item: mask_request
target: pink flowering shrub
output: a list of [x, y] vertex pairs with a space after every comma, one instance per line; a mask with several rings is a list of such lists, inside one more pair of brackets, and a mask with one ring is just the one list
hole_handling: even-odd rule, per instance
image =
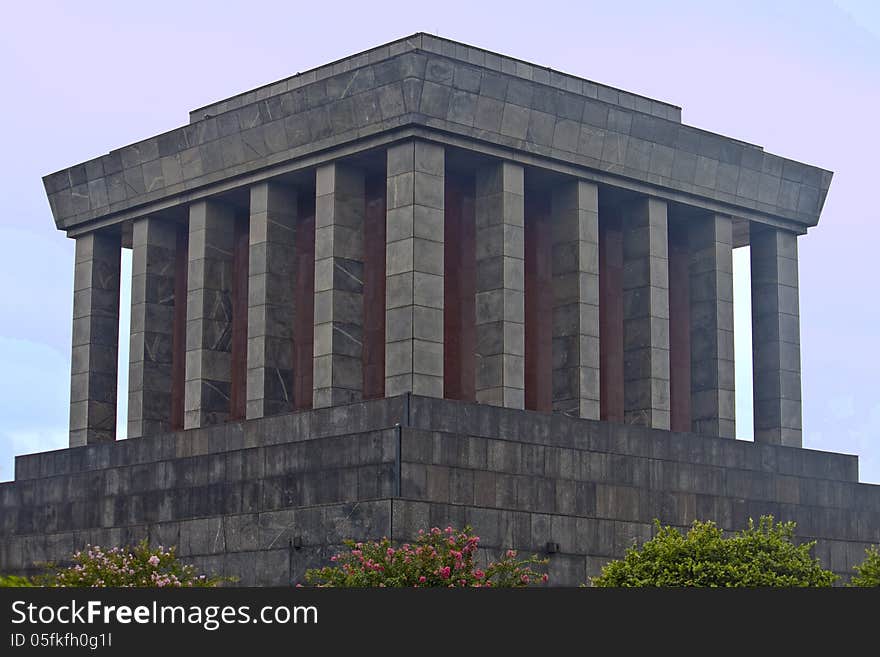
[[44, 586], [61, 587], [210, 587], [218, 585], [223, 579], [197, 574], [194, 566], [182, 564], [175, 555], [175, 548], [150, 548], [145, 540], [134, 547], [114, 548], [105, 551], [99, 546], [87, 546], [86, 550], [76, 552], [73, 556], [74, 565], [64, 568], [55, 568], [50, 565], [50, 572], [37, 578], [36, 583]]
[[547, 575], [536, 571], [533, 567], [546, 565], [547, 561], [534, 555], [524, 560], [518, 560], [516, 550], [507, 550], [501, 560], [491, 563], [484, 569], [477, 568], [476, 557], [480, 539], [469, 526], [460, 531], [447, 527], [444, 531], [436, 527], [427, 532], [421, 530], [414, 544], [404, 544], [398, 548], [393, 547], [389, 539], [367, 542], [345, 541], [350, 551], [330, 557], [334, 565], [307, 571], [304, 577], [307, 583], [323, 587], [522, 587], [534, 583], [547, 583]]

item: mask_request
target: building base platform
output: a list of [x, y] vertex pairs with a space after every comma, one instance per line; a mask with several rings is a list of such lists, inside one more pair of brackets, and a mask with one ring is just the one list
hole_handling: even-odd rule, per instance
[[91, 445], [17, 457], [15, 482], [0, 483], [0, 573], [31, 574], [45, 561], [63, 562], [88, 543], [106, 546], [133, 544], [145, 538], [155, 545], [177, 545], [179, 556], [206, 572], [238, 577], [239, 585], [286, 585], [300, 582], [307, 568], [327, 565], [344, 540], [388, 537], [401, 542], [415, 539], [420, 528], [471, 525], [481, 538], [483, 558], [494, 559], [506, 548], [547, 555], [552, 585], [577, 586], [598, 573], [603, 564], [654, 533], [653, 520], [685, 528], [695, 519], [714, 521], [732, 531], [765, 514], [797, 522], [798, 539], [817, 541], [815, 554], [827, 568], [847, 577], [869, 544], [880, 543], [880, 486], [859, 483], [856, 456], [718, 438], [409, 395], [394, 397], [137, 439]]

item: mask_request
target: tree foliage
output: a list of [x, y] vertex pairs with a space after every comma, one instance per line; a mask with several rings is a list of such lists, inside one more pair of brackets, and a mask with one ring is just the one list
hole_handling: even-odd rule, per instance
[[856, 587], [880, 587], [880, 550], [877, 546], [873, 546], [866, 549], [866, 555], [865, 559], [861, 564], [854, 567], [857, 574], [851, 578], [849, 585]]
[[331, 557], [332, 566], [306, 571], [305, 578], [307, 583], [323, 587], [523, 587], [533, 583], [545, 583], [548, 575], [537, 572], [533, 567], [546, 565], [547, 561], [534, 556], [524, 560], [518, 559], [516, 551], [508, 549], [500, 561], [489, 563], [485, 570], [477, 567], [477, 555], [480, 538], [468, 526], [459, 532], [450, 526], [443, 530], [436, 527], [427, 532], [420, 530], [416, 543], [394, 548], [388, 538], [367, 542], [346, 541], [349, 550]]
[[28, 578], [14, 575], [0, 575], [0, 588], [15, 587], [32, 587], [33, 585]]
[[837, 577], [832, 572], [825, 570], [811, 552], [815, 542], [794, 544], [795, 522], [775, 523], [772, 516], [762, 516], [757, 525], [750, 519], [747, 528], [726, 538], [716, 523], [695, 521], [685, 535], [670, 526], [663, 527], [656, 520], [657, 534], [640, 547], [629, 548], [623, 559], [611, 562], [603, 568], [601, 575], [591, 580], [594, 586], [607, 587], [830, 587]]

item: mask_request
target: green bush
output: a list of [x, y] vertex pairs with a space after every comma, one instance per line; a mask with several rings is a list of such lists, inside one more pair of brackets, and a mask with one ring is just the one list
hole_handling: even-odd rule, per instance
[[218, 585], [223, 579], [197, 574], [194, 566], [181, 563], [176, 556], [175, 548], [150, 548], [146, 540], [133, 547], [113, 548], [105, 551], [99, 546], [87, 546], [85, 551], [76, 552], [73, 556], [74, 565], [62, 569], [48, 563], [49, 572], [34, 579], [34, 583], [44, 586], [57, 587], [210, 587]]
[[0, 588], [13, 587], [30, 587], [34, 586], [28, 578], [19, 576], [9, 575], [0, 575]]
[[877, 546], [873, 546], [866, 549], [866, 558], [861, 564], [854, 567], [857, 574], [851, 578], [849, 585], [856, 587], [880, 587], [880, 550]]
[[406, 544], [394, 549], [389, 539], [367, 542], [345, 541], [350, 551], [332, 556], [333, 566], [306, 571], [305, 578], [307, 583], [323, 587], [523, 587], [533, 583], [545, 583], [549, 577], [534, 570], [532, 566], [545, 566], [548, 560], [534, 556], [520, 561], [515, 550], [507, 550], [501, 560], [490, 563], [484, 570], [475, 566], [480, 537], [474, 535], [470, 527], [465, 527], [461, 532], [449, 527], [442, 531], [436, 527], [427, 532], [421, 530], [415, 544]]
[[686, 535], [671, 527], [663, 527], [656, 521], [657, 535], [639, 547], [630, 548], [623, 559], [611, 562], [603, 568], [601, 575], [591, 580], [595, 587], [828, 587], [835, 581], [836, 575], [822, 567], [819, 561], [810, 555], [815, 542], [797, 545], [793, 542], [795, 522], [775, 523], [772, 516], [762, 516], [757, 526], [750, 518], [748, 528], [726, 538], [714, 522], [695, 521]]

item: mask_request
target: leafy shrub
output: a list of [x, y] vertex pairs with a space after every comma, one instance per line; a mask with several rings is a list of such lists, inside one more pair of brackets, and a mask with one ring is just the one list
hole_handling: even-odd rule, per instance
[[773, 516], [762, 516], [757, 526], [750, 518], [748, 528], [726, 538], [714, 522], [695, 521], [685, 536], [672, 527], [663, 527], [656, 521], [657, 535], [639, 547], [630, 548], [623, 559], [606, 564], [600, 575], [591, 581], [595, 587], [830, 587], [837, 577], [832, 572], [823, 569], [819, 561], [810, 555], [815, 542], [797, 545], [793, 542], [795, 522], [774, 524]]
[[34, 579], [36, 584], [54, 587], [210, 587], [218, 585], [223, 579], [197, 574], [194, 566], [182, 564], [176, 556], [175, 548], [150, 548], [146, 539], [134, 547], [114, 548], [105, 551], [99, 546], [87, 546], [86, 550], [77, 552], [73, 556], [74, 565], [64, 568], [57, 568], [49, 564], [50, 572]]
[[13, 587], [32, 587], [33, 585], [29, 579], [24, 577], [12, 575], [0, 575], [0, 588]]
[[331, 556], [332, 566], [307, 571], [305, 575], [306, 582], [323, 587], [523, 587], [533, 583], [546, 583], [548, 577], [532, 568], [546, 565], [547, 559], [539, 559], [536, 555], [520, 561], [515, 550], [507, 550], [501, 560], [489, 564], [484, 570], [477, 567], [476, 556], [480, 539], [469, 526], [460, 531], [448, 527], [443, 531], [436, 527], [427, 532], [421, 529], [415, 544], [405, 544], [395, 549], [387, 537], [379, 541], [363, 542], [345, 541], [350, 551]]
[[851, 578], [849, 585], [856, 587], [880, 587], [880, 550], [877, 546], [873, 546], [866, 549], [866, 558], [861, 564], [854, 567], [857, 574]]

